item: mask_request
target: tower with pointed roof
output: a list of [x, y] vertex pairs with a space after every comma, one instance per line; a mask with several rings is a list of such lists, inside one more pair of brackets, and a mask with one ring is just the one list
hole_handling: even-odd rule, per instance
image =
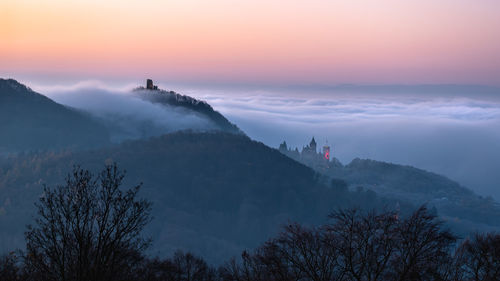
[[309, 145], [310, 149], [315, 152], [318, 150], [316, 150], [317, 148], [317, 144], [313, 136], [312, 139]]

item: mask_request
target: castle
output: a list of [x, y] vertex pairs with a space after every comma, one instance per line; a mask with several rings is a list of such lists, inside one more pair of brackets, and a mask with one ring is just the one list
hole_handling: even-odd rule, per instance
[[337, 159], [331, 157], [331, 149], [327, 141], [320, 152], [317, 151], [318, 147], [314, 137], [313, 137], [308, 145], [303, 147], [301, 152], [299, 152], [298, 148], [293, 149], [288, 147], [286, 141], [280, 144], [279, 151], [284, 154], [295, 160], [312, 167], [324, 168], [328, 168], [332, 166], [336, 166], [338, 161]]
[[151, 90], [158, 90], [158, 86], [154, 85], [152, 79], [147, 79], [146, 82], [146, 89]]

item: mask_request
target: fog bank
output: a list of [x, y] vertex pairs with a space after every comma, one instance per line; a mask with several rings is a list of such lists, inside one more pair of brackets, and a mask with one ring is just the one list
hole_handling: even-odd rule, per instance
[[357, 157], [410, 165], [448, 176], [484, 196], [491, 195], [500, 201], [500, 174], [498, 170], [500, 166], [500, 90], [489, 87], [477, 87], [469, 86], [461, 88], [457, 86], [449, 87], [392, 87], [386, 87], [386, 93], [380, 86], [374, 87], [372, 92], [368, 86], [351, 91], [343, 89], [288, 89], [277, 91], [260, 90], [227, 92], [218, 93], [215, 91], [188, 89], [189, 94], [206, 100], [240, 127], [251, 137], [276, 148], [285, 139], [290, 146], [301, 148], [309, 142], [313, 135], [321, 146], [328, 140], [329, 145], [333, 147], [333, 155], [346, 164]]
[[[333, 155], [345, 164], [357, 157], [410, 165], [448, 176], [484, 196], [490, 195], [500, 200], [500, 99], [499, 88], [479, 86], [354, 86], [350, 85], [333, 87], [284, 87], [280, 88], [250, 87], [222, 87], [216, 88], [180, 85], [169, 85], [173, 90], [206, 101], [223, 114], [252, 138], [273, 147], [286, 140], [289, 145], [300, 149], [309, 142], [313, 135], [321, 146], [327, 141], [333, 149]], [[211, 126], [203, 118], [145, 102], [130, 96], [131, 85], [111, 89], [98, 82], [84, 82], [74, 86], [41, 88], [40, 92], [64, 104], [83, 109], [101, 116], [121, 116], [125, 128], [143, 128], [143, 124], [152, 124], [153, 134], [186, 128], [205, 128]], [[133, 131], [126, 134], [138, 136], [151, 134]], [[140, 123], [131, 126], [130, 118]]]
[[104, 121], [111, 131], [112, 141], [117, 142], [127, 139], [134, 139], [160, 135], [178, 130], [192, 129], [195, 130], [209, 130], [215, 128], [214, 124], [209, 120], [203, 116], [187, 109], [161, 104], [155, 104], [141, 99], [133, 94], [131, 86], [126, 86], [119, 88], [110, 88], [98, 82], [87, 82], [65, 87], [59, 86], [51, 87], [44, 89], [41, 92], [59, 103], [88, 112], [100, 119]]

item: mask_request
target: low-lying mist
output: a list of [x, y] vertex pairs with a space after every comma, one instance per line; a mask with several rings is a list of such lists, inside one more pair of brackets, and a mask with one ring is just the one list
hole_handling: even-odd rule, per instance
[[204, 90], [187, 90], [190, 95], [206, 100], [254, 139], [259, 140], [273, 147], [286, 140], [289, 146], [301, 148], [314, 136], [321, 147], [327, 141], [333, 149], [333, 155], [345, 164], [357, 157], [410, 165], [448, 176], [484, 196], [490, 195], [500, 201], [500, 91], [489, 88], [468, 86], [463, 88], [456, 86], [434, 87], [427, 91], [421, 87], [407, 87], [408, 91], [401, 93], [389, 91], [385, 93], [377, 86], [372, 93], [369, 87], [364, 87], [362, 91], [318, 91], [310, 90], [306, 92], [292, 91], [242, 91], [230, 93], [220, 93]]
[[85, 111], [104, 121], [111, 131], [112, 141], [117, 142], [128, 139], [133, 139], [161, 135], [169, 132], [188, 129], [199, 130], [209, 130], [214, 128], [212, 122], [206, 118], [187, 109], [175, 107], [163, 104], [156, 104], [143, 100], [136, 96], [132, 92], [133, 87], [111, 88], [105, 86], [99, 83], [81, 83], [75, 86], [48, 88], [41, 92], [45, 94], [57, 102], [78, 109]]

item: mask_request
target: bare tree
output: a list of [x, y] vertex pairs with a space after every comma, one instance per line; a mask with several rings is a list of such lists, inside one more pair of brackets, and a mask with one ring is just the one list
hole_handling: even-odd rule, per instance
[[141, 268], [136, 273], [136, 277], [132, 280], [139, 281], [213, 281], [218, 280], [216, 270], [210, 266], [201, 258], [189, 253], [185, 253], [181, 251], [177, 251], [172, 258], [162, 259], [164, 260], [158, 258], [145, 260]]
[[450, 252], [457, 239], [450, 231], [442, 227], [442, 222], [436, 219], [436, 215], [430, 213], [426, 207], [422, 206], [406, 219], [400, 221], [398, 225], [398, 243], [396, 244], [395, 255], [391, 265], [394, 270], [393, 280], [444, 280], [447, 273], [445, 270], [452, 259]]
[[142, 265], [136, 273], [136, 275], [132, 280], [143, 281], [161, 281], [159, 280], [166, 281], [174, 280], [175, 276], [178, 274], [178, 270], [170, 259], [162, 260], [158, 258], [144, 260]]
[[279, 256], [277, 244], [267, 243], [262, 247], [258, 248], [253, 254], [245, 251], [242, 255], [242, 265], [240, 269], [236, 271], [237, 275], [232, 280], [240, 280], [249, 281], [253, 280], [258, 281], [277, 281], [300, 280], [283, 259]]
[[231, 259], [225, 266], [221, 267], [219, 271], [220, 279], [226, 281], [277, 281], [300, 280], [291, 270], [291, 268], [286, 265], [286, 262], [279, 257], [276, 245], [266, 243], [265, 245], [257, 249], [252, 253], [244, 251], [241, 256], [241, 264], [234, 259]]
[[461, 280], [467, 281], [471, 280], [478, 281], [487, 281], [500, 280], [500, 234], [490, 233], [486, 234], [476, 234], [462, 242], [456, 253], [456, 259]]
[[336, 243], [336, 239], [327, 232], [319, 228], [308, 228], [295, 224], [289, 224], [285, 229], [277, 238], [269, 243], [267, 247], [271, 247], [271, 249], [275, 249], [276, 253], [293, 274], [300, 280], [312, 280], [316, 281], [337, 280], [341, 280], [343, 275], [342, 270], [338, 263], [338, 256]]
[[349, 209], [336, 211], [329, 216], [334, 222], [325, 228], [331, 238], [326, 242], [332, 246], [337, 248], [339, 263], [342, 268], [342, 278], [349, 280], [385, 280], [390, 270], [389, 265], [394, 254], [395, 247], [398, 242], [398, 223], [397, 214], [393, 212], [387, 212], [379, 214], [373, 211], [366, 214], [357, 209]]
[[176, 269], [177, 273], [175, 277], [172, 281], [176, 280], [187, 281], [210, 281], [215, 280], [215, 271], [201, 258], [196, 256], [191, 253], [185, 253], [181, 251], [177, 251], [174, 255], [172, 261]]
[[24, 278], [22, 271], [19, 265], [19, 261], [17, 256], [15, 252], [11, 252], [11, 253], [1, 256], [0, 257], [0, 280], [5, 281], [16, 281], [23, 280]]
[[150, 220], [151, 203], [147, 201], [136, 199], [141, 185], [135, 186], [125, 191], [120, 189], [125, 174], [114, 165], [106, 165], [104, 170], [96, 176], [86, 170], [76, 167], [66, 180], [66, 184], [52, 189], [44, 186], [44, 194], [36, 205], [38, 209], [38, 216], [35, 221], [35, 225], [28, 226], [28, 230], [25, 234], [27, 245], [25, 258], [26, 268], [30, 275], [42, 280], [119, 280], [126, 277], [135, 264], [141, 259], [141, 252], [149, 245], [149, 241], [142, 238], [140, 234], [144, 227]]
[[251, 254], [244, 251], [240, 265], [234, 261], [226, 265], [223, 276], [225, 280], [247, 281], [252, 280], [268, 281], [345, 280], [373, 281], [378, 280], [449, 280], [448, 269], [451, 261], [450, 248], [457, 239], [448, 231], [441, 228], [441, 224], [434, 215], [429, 214], [425, 207], [421, 207], [407, 218], [400, 218], [398, 213], [394, 212], [377, 213], [374, 211], [366, 213], [358, 209], [340, 210], [330, 214], [331, 223], [319, 228], [306, 228], [296, 224], [288, 225], [277, 238], [270, 240]]

